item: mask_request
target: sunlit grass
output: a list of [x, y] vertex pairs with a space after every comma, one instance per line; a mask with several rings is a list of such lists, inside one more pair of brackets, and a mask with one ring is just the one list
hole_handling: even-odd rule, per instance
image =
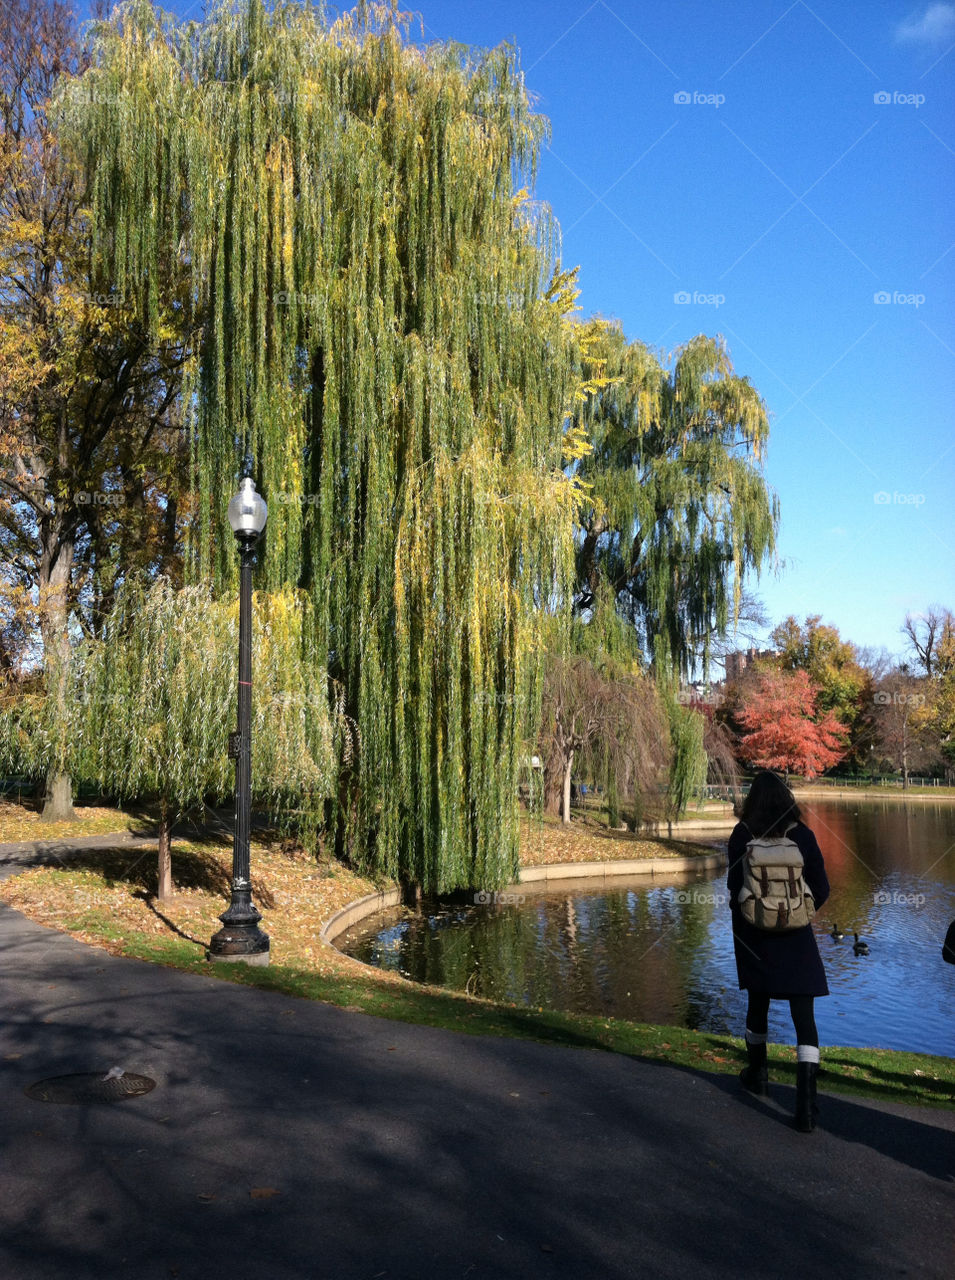
[[9, 797], [0, 798], [0, 843], [28, 841], [67, 840], [85, 836], [128, 832], [139, 834], [150, 831], [154, 825], [147, 811], [138, 808], [128, 812], [111, 807], [104, 807], [79, 801], [75, 803], [76, 820], [52, 823], [43, 821], [41, 815], [42, 805], [32, 800], [16, 800]]

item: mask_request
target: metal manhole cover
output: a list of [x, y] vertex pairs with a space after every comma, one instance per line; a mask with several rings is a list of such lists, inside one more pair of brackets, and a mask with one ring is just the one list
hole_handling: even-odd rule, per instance
[[105, 1076], [99, 1073], [72, 1074], [43, 1080], [27, 1087], [24, 1092], [32, 1099], [44, 1102], [74, 1104], [97, 1102], [113, 1102], [144, 1095], [155, 1088], [156, 1082], [149, 1077], [127, 1072], [117, 1075], [110, 1073]]

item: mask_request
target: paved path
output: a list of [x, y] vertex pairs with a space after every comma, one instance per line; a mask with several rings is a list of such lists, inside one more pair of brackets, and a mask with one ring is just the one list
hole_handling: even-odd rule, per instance
[[[387, 1021], [108, 955], [36, 925], [0, 903], [0, 1151], [0, 1278], [16, 1280], [495, 1280], [739, 1277], [950, 1277], [955, 1219], [955, 1114], [823, 1096], [822, 1129], [807, 1137], [789, 1127], [794, 1091], [778, 1085], [769, 1104], [740, 1095], [734, 1080], [634, 1061], [621, 1055], [464, 1035]], [[28, 1100], [23, 1088], [46, 1077], [116, 1066], [157, 1079], [154, 1092], [122, 1103], [67, 1107]], [[13, 874], [34, 856], [0, 845], [0, 874]]]

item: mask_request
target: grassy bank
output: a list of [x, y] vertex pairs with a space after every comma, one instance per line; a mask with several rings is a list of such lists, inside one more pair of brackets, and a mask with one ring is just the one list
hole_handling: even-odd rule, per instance
[[[155, 851], [125, 848], [87, 850], [48, 866], [36, 867], [0, 885], [0, 898], [41, 924], [66, 931], [89, 944], [123, 955], [387, 1018], [475, 1034], [519, 1037], [579, 1048], [617, 1052], [680, 1067], [734, 1075], [746, 1059], [742, 1041], [732, 1037], [492, 1002], [443, 989], [412, 984], [395, 975], [367, 968], [318, 941], [318, 926], [341, 906], [380, 887], [331, 860], [316, 860], [275, 837], [255, 841], [252, 858], [256, 898], [272, 941], [272, 964], [266, 969], [226, 964], [210, 965], [204, 952], [228, 897], [232, 847], [213, 840], [175, 841], [173, 852], [174, 896], [166, 903], [156, 901]], [[949, 1059], [887, 1051], [827, 1048], [822, 1088], [888, 1100], [955, 1108], [955, 1064]], [[526, 864], [677, 855], [701, 849], [678, 841], [648, 840], [579, 823], [567, 827], [532, 822], [525, 824], [523, 858]], [[794, 1082], [795, 1050], [773, 1045], [769, 1057], [774, 1080]], [[0, 821], [0, 840], [8, 835]]]

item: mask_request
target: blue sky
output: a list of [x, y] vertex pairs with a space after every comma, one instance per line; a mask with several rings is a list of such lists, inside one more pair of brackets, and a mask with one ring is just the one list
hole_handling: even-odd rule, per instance
[[[855, 643], [902, 651], [902, 617], [936, 602], [955, 608], [955, 414], [955, 3], [814, 1], [696, 0], [668, 5], [598, 0], [460, 3], [422, 0], [425, 37], [490, 46], [509, 39], [519, 47], [528, 87], [553, 126], [535, 194], [552, 205], [563, 230], [564, 265], [579, 265], [583, 313], [619, 318], [628, 336], [668, 352], [698, 332], [724, 334], [737, 371], [750, 376], [770, 406], [772, 426], [766, 473], [781, 502], [780, 567], [754, 584], [772, 620], [817, 613]], [[203, 6], [167, 0], [166, 9], [198, 17]]]

